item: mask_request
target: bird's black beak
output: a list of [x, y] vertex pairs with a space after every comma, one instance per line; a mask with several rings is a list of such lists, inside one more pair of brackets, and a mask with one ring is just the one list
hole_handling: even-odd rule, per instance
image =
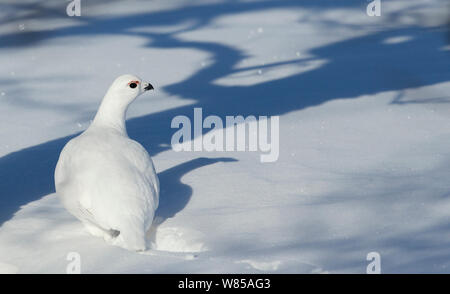
[[153, 90], [154, 88], [149, 82], [148, 85], [147, 84], [144, 88], [144, 90], [148, 91], [149, 90]]

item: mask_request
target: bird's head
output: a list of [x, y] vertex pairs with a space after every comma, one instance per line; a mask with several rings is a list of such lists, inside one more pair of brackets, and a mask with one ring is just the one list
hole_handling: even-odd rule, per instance
[[132, 102], [133, 100], [146, 91], [154, 89], [152, 85], [148, 82], [143, 81], [142, 79], [134, 75], [127, 74], [118, 77], [114, 81], [110, 87], [108, 91], [113, 96], [115, 96], [115, 99], [120, 99], [122, 103], [128, 104]]

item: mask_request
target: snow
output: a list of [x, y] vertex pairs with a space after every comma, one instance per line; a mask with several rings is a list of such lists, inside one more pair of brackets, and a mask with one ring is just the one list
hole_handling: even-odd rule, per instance
[[[450, 143], [450, 72], [447, 33], [441, 25], [446, 22], [446, 1], [382, 1], [382, 16], [367, 17], [365, 1], [119, 1], [82, 2], [81, 17], [68, 17], [62, 2], [29, 0], [21, 4], [8, 0], [1, 3], [0, 87], [0, 273], [65, 273], [69, 262], [66, 257], [73, 251], [81, 255], [81, 273], [366, 273], [367, 253], [378, 252], [381, 257], [381, 273], [449, 273], [450, 259], [449, 211]], [[53, 174], [59, 152], [68, 140], [88, 127], [107, 88], [115, 77], [125, 73], [134, 73], [151, 82], [156, 90], [150, 97], [139, 97], [129, 109], [128, 134], [148, 150], [154, 161], [161, 184], [160, 204], [155, 225], [148, 234], [153, 250], [137, 253], [112, 246], [86, 232], [82, 224], [65, 210], [54, 193]], [[171, 149], [171, 120], [179, 114], [193, 118], [194, 107], [201, 107], [204, 115], [280, 116], [280, 154], [277, 162], [261, 164], [259, 152], [176, 152]]]

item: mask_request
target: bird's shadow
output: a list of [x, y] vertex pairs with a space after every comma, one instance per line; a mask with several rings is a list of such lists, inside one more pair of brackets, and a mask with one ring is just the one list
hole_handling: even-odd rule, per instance
[[200, 157], [175, 166], [164, 171], [158, 174], [161, 188], [159, 206], [154, 217], [157, 219], [157, 223], [160, 224], [166, 220], [166, 219], [174, 217], [177, 213], [184, 209], [188, 203], [192, 195], [192, 187], [182, 182], [181, 178], [188, 173], [198, 168], [220, 162], [236, 162], [237, 160], [229, 157], [213, 158]]

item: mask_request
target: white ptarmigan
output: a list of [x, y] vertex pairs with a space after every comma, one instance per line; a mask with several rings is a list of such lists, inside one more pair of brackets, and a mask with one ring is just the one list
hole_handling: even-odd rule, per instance
[[146, 150], [137, 142], [128, 137], [125, 122], [127, 107], [143, 92], [153, 89], [152, 85], [133, 75], [124, 75], [117, 78], [109, 88], [90, 127], [79, 136], [69, 141], [61, 152], [55, 171], [55, 183], [56, 191], [66, 209], [83, 223], [91, 234], [103, 237], [107, 242], [130, 250], [141, 251], [147, 249], [145, 236], [153, 221], [154, 213], [158, 206], [159, 198], [159, 183], [152, 160]]

